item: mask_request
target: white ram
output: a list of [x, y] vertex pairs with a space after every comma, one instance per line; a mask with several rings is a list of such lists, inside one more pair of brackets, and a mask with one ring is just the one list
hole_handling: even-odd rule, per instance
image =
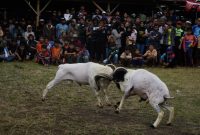
[[107, 95], [106, 94], [106, 90], [112, 80], [112, 74], [115, 67], [114, 65], [110, 64], [105, 66], [97, 63], [89, 62], [88, 63], [84, 63], [68, 64], [63, 64], [59, 65], [59, 67], [55, 77], [52, 81], [49, 82], [43, 92], [42, 99], [44, 101], [47, 94], [50, 89], [57, 84], [64, 80], [70, 80], [76, 82], [80, 85], [89, 85], [94, 91], [98, 101], [98, 106], [101, 107], [103, 106], [99, 94], [100, 89], [101, 91], [102, 89], [105, 96], [105, 99], [107, 104], [110, 105], [110, 103]]

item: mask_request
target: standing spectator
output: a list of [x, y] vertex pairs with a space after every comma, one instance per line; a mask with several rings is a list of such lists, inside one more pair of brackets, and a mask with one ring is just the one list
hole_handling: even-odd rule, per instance
[[81, 42], [82, 46], [85, 46], [86, 40], [86, 31], [85, 20], [82, 18], [80, 18], [80, 22], [78, 28], [78, 35], [79, 39]]
[[147, 31], [145, 27], [144, 26], [144, 22], [141, 22], [139, 27], [137, 31], [138, 31], [137, 38], [137, 49], [138, 49], [140, 53], [144, 54], [144, 50], [146, 42], [147, 36]]
[[158, 25], [155, 25], [153, 29], [151, 30], [153, 31], [150, 31], [148, 39], [148, 45], [154, 45], [154, 49], [155, 48], [158, 50], [160, 50], [161, 46], [160, 48], [160, 40], [162, 35], [161, 34], [159, 31], [159, 29]]
[[113, 24], [113, 27], [111, 32], [115, 39], [115, 42], [116, 46], [118, 49], [121, 48], [121, 36], [123, 33], [123, 31], [119, 31], [119, 22], [118, 24], [117, 22]]
[[95, 58], [94, 53], [94, 45], [92, 40], [94, 40], [92, 38], [93, 24], [92, 20], [88, 19], [87, 21], [86, 34], [86, 47], [89, 52], [91, 60], [92, 59], [93, 60]]
[[55, 40], [55, 30], [54, 26], [53, 26], [51, 21], [47, 21], [49, 22], [44, 26], [43, 31], [43, 36], [48, 38], [48, 40], [53, 41], [51, 40]]
[[12, 38], [14, 38], [15, 34], [15, 30], [14, 32], [15, 28], [15, 26], [13, 20], [11, 19], [9, 20], [9, 24], [8, 28], [9, 34], [11, 37]]
[[68, 24], [67, 26], [66, 22], [64, 18], [61, 18], [61, 22], [56, 25], [56, 37], [59, 38], [60, 38], [60, 37], [63, 32], [67, 33], [68, 31]]
[[165, 47], [163, 48], [164, 52], [166, 50], [168, 46], [172, 46], [174, 49], [175, 44], [175, 40], [174, 42], [175, 37], [175, 33], [176, 33], [175, 29], [172, 25], [172, 23], [173, 22], [169, 21], [167, 22], [167, 26], [164, 33], [164, 43]]
[[193, 48], [195, 47], [196, 43], [196, 37], [192, 34], [192, 30], [193, 29], [189, 28], [185, 31], [187, 32], [185, 36], [183, 37], [182, 42], [182, 47], [184, 51], [185, 55], [185, 65], [188, 66], [194, 66], [193, 59]]
[[41, 18], [39, 21], [39, 26], [37, 27], [36, 34], [36, 38], [38, 41], [39, 37], [44, 36], [43, 31], [43, 30], [45, 26], [45, 20]]
[[197, 24], [192, 27], [192, 28], [194, 35], [198, 40], [197, 41], [197, 45], [194, 49], [195, 53], [194, 51], [195, 56], [195, 60], [194, 58], [196, 65], [200, 66], [200, 18], [197, 19]]
[[103, 61], [104, 58], [105, 60], [106, 56], [106, 52], [107, 36], [107, 32], [106, 30], [104, 21], [100, 21], [99, 24], [99, 26], [96, 31], [96, 42], [95, 47], [96, 57], [98, 62]]
[[183, 55], [182, 51], [184, 50], [179, 50], [179, 47], [181, 39], [184, 33], [183, 29], [181, 28], [182, 24], [181, 20], [180, 22], [179, 20], [176, 24], [175, 35], [175, 40], [174, 38], [175, 42], [174, 52], [175, 54], [175, 58], [174, 62], [179, 65], [182, 65], [183, 63], [182, 59], [181, 58], [183, 57], [182, 53]]

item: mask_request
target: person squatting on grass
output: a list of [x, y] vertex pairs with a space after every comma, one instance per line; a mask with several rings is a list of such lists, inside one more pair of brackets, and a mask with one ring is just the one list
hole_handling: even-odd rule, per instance
[[173, 50], [172, 46], [169, 46], [164, 54], [162, 54], [160, 60], [160, 64], [167, 68], [167, 67], [171, 67], [171, 68], [175, 66], [175, 54]]
[[42, 45], [42, 49], [40, 53], [38, 53], [36, 60], [36, 62], [45, 66], [49, 66], [50, 62], [50, 52], [48, 50], [46, 45]]

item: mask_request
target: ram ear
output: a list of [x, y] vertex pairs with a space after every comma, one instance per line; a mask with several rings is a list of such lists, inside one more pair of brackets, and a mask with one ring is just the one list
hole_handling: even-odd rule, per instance
[[110, 67], [111, 69], [112, 67], [113, 72], [116, 68], [116, 66], [112, 64], [107, 64], [106, 66]]
[[127, 69], [126, 69], [122, 67], [118, 67], [120, 68], [116, 68], [116, 69], [113, 73], [113, 81], [116, 82], [123, 82], [124, 80], [125, 74], [128, 72]]

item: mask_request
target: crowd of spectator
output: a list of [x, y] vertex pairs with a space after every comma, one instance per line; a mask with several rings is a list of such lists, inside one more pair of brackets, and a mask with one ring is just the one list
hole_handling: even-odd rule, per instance
[[174, 16], [170, 13], [166, 11], [152, 16], [148, 16], [144, 14], [128, 14], [117, 11], [112, 15], [103, 11], [96, 9], [94, 13], [88, 13], [84, 6], [81, 6], [79, 11], [75, 11], [74, 8], [63, 13], [59, 12], [53, 12], [49, 18], [41, 18], [37, 28], [34, 23], [23, 18], [18, 20], [14, 18], [2, 21], [0, 25], [0, 61], [5, 61], [9, 62], [14, 60], [19, 61], [31, 60], [38, 63], [48, 66], [52, 64], [72, 63], [93, 61], [106, 64], [111, 63], [116, 64], [120, 64], [123, 66], [134, 66], [138, 67], [147, 66], [158, 66], [160, 65], [165, 67], [184, 66], [199, 66], [200, 56], [200, 18], [196, 20], [196, 22], [192, 24], [191, 20], [186, 20], [174, 19]]

